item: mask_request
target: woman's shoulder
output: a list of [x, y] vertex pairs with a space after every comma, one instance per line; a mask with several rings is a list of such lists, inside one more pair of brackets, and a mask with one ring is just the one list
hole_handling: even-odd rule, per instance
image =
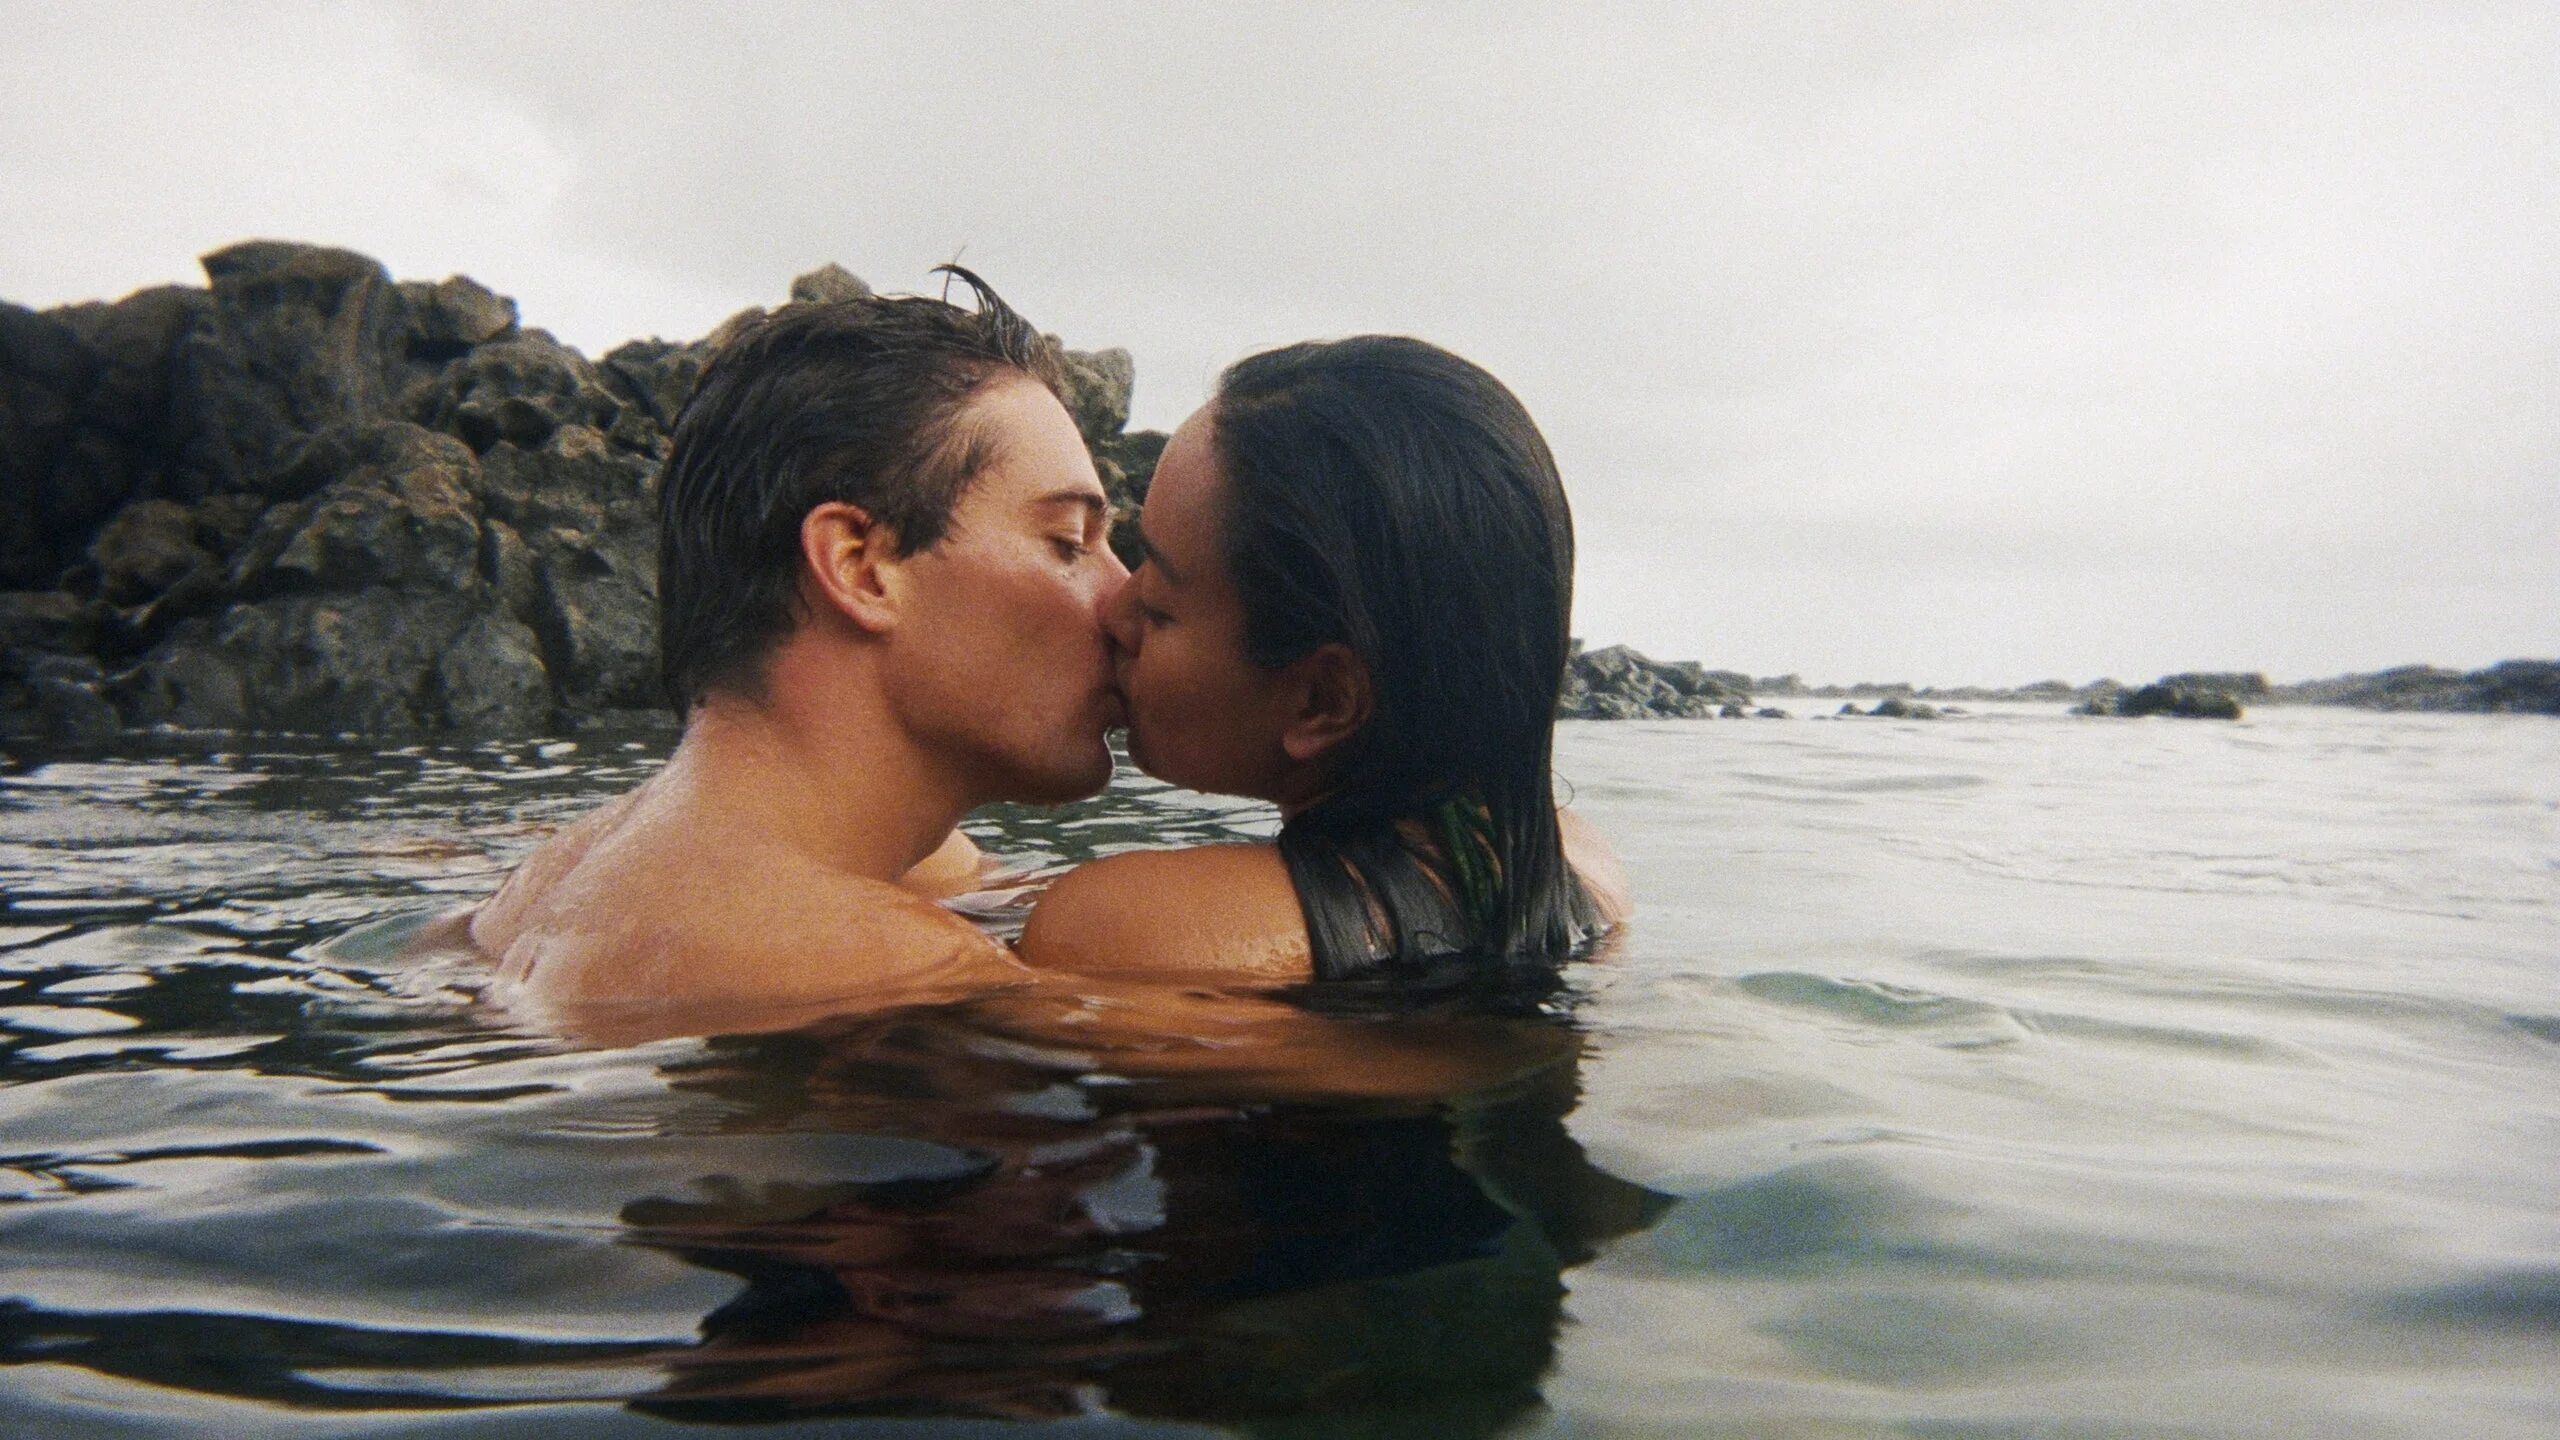
[[1246, 983], [1306, 981], [1313, 971], [1306, 925], [1285, 864], [1275, 848], [1266, 844], [1227, 844], [1176, 849], [1131, 851], [1086, 863], [1054, 881], [1031, 912], [1020, 942], [1021, 957], [1035, 967], [1104, 975]]

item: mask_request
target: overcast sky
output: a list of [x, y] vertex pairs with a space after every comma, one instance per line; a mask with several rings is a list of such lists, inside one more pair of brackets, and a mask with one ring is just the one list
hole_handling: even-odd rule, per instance
[[1273, 342], [1375, 329], [1421, 334], [1484, 363], [1521, 393], [1559, 452], [1581, 531], [1580, 633], [1755, 673], [1969, 683], [2255, 667], [2286, 679], [2398, 664], [2560, 655], [2560, 6], [2551, 3], [1390, 5], [122, 6], [0, 3], [0, 298], [40, 306], [201, 278], [194, 256], [253, 234], [328, 242], [373, 253], [405, 279], [469, 273], [590, 354], [637, 335], [691, 337], [830, 259], [886, 289], [927, 288], [929, 267], [960, 253], [1046, 329], [1136, 354], [1138, 423], [1171, 428], [1230, 359]]

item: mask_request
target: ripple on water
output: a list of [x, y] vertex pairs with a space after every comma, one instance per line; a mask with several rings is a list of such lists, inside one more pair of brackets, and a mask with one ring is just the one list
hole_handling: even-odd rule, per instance
[[1924, 1034], [1934, 1044], [1957, 1049], [2009, 1044], [2024, 1037], [2026, 1030], [2009, 1010], [1998, 1004], [1933, 993], [1871, 980], [1835, 978], [1799, 972], [1764, 972], [1740, 976], [1732, 982], [1735, 988], [1766, 1001], [1815, 1012], [1863, 1027]]

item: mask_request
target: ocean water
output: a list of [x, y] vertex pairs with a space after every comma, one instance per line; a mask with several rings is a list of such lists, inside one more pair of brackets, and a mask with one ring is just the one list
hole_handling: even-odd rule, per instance
[[[1985, 706], [1949, 720], [1567, 724], [1558, 763], [1575, 802], [1625, 854], [1641, 909], [1619, 942], [1548, 995], [1309, 1004], [1092, 992], [856, 1017], [801, 1033], [592, 1048], [527, 1030], [478, 1000], [469, 968], [401, 961], [397, 919], [479, 895], [551, 825], [648, 773], [659, 738], [373, 751], [250, 741], [8, 756], [0, 784], [0, 1435], [564, 1435], [2545, 1436], [2560, 1432], [2560, 721], [2270, 708], [2238, 724], [2070, 718], [2051, 708]], [[1095, 803], [975, 821], [990, 849], [1031, 862], [1267, 830], [1269, 815], [1123, 777]]]

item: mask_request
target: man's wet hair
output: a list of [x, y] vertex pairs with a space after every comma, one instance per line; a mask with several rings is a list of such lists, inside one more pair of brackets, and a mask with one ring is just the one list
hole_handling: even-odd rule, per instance
[[826, 502], [852, 503], [889, 528], [899, 555], [929, 549], [941, 541], [969, 481], [993, 458], [992, 437], [959, 421], [971, 396], [1010, 371], [1063, 393], [1058, 350], [970, 270], [944, 266], [974, 296], [974, 309], [920, 296], [869, 296], [847, 301], [793, 304], [747, 326], [721, 344], [679, 417], [661, 477], [658, 591], [662, 686], [679, 718], [714, 691], [760, 695], [768, 655], [800, 620], [801, 524], [810, 510]]

